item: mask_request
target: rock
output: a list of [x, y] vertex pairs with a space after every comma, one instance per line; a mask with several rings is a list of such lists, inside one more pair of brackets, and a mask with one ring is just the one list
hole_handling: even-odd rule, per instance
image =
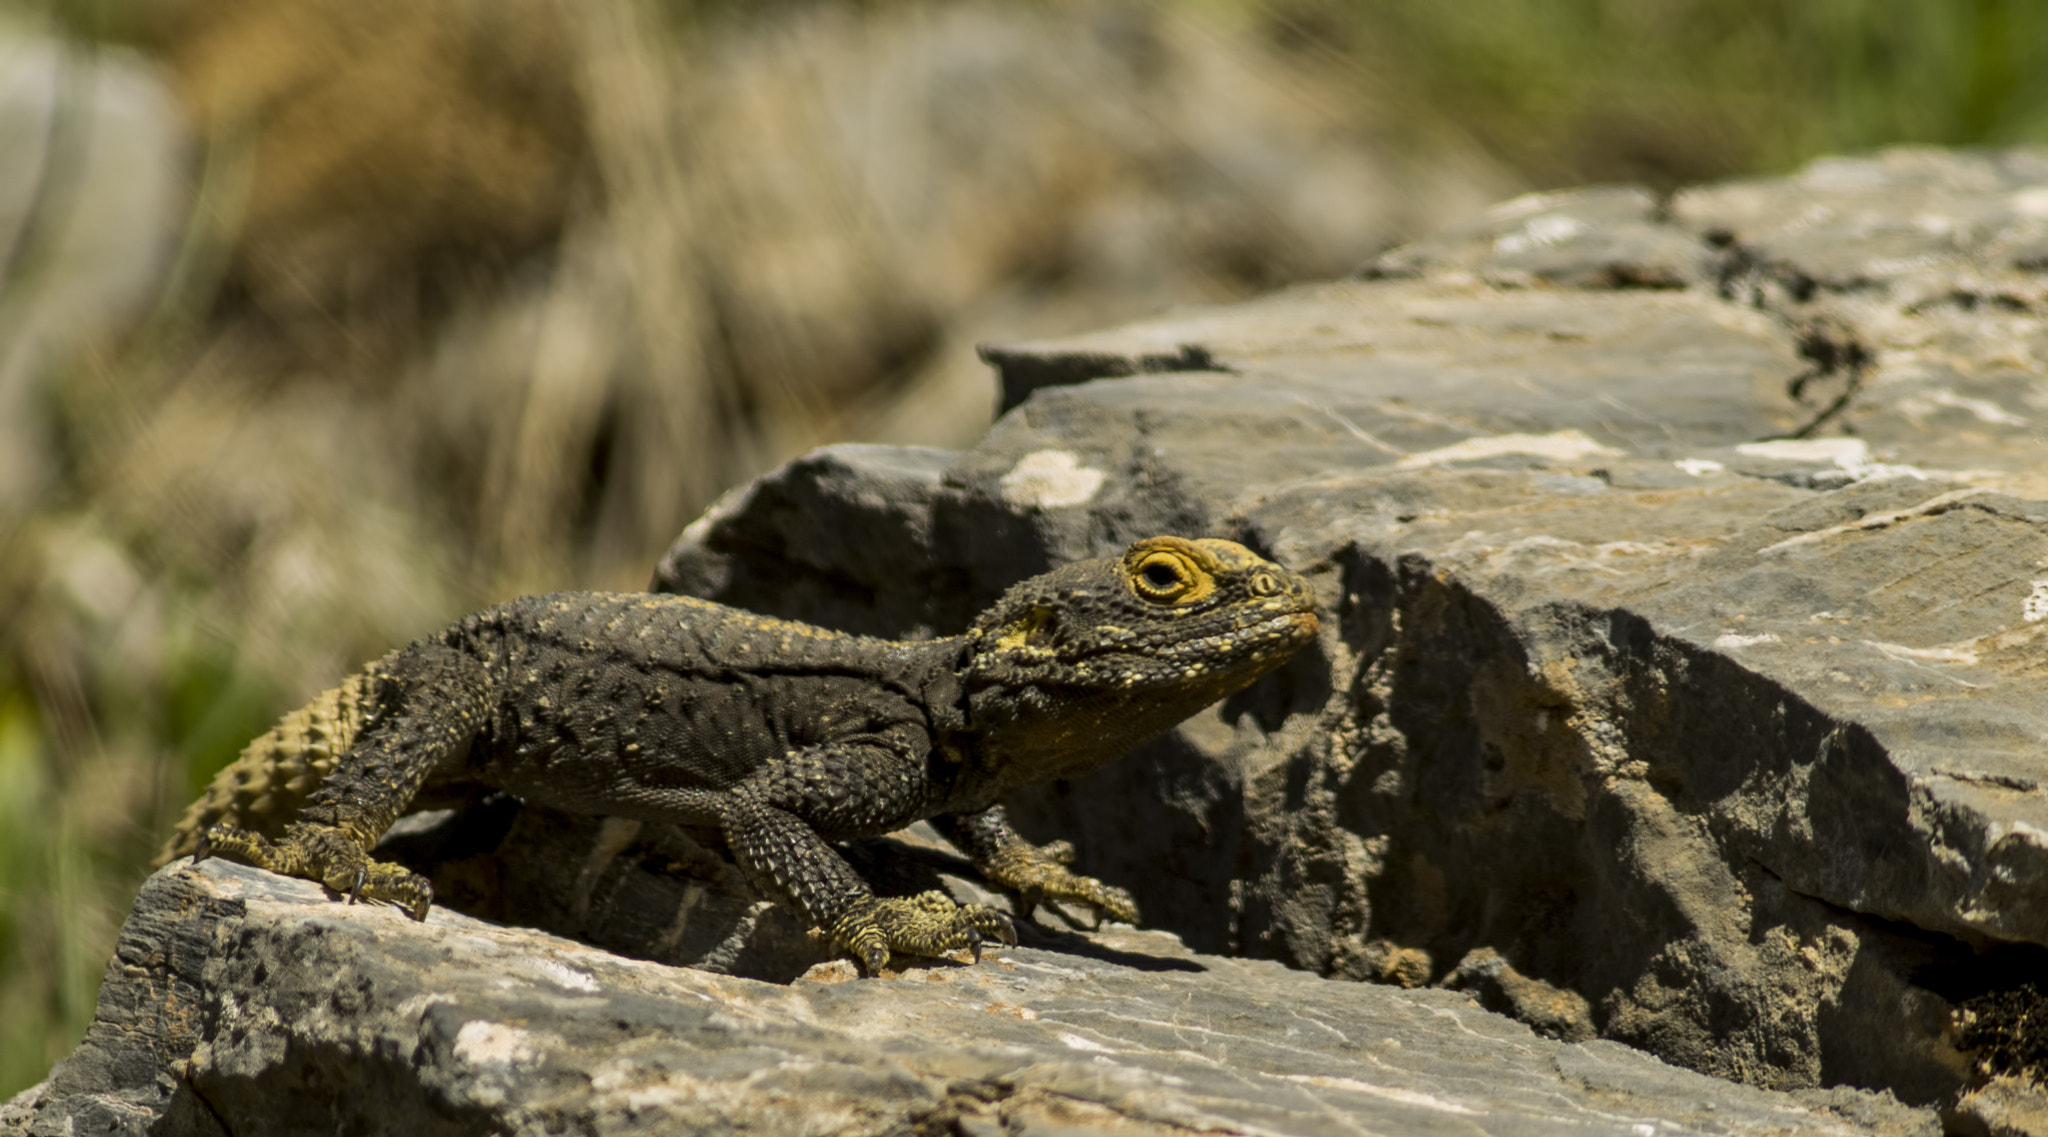
[[[1133, 890], [1148, 918], [1203, 951], [1266, 956], [1329, 975], [1396, 979], [1488, 953], [1531, 991], [1577, 993], [1595, 1030], [1680, 1064], [1763, 1086], [1884, 1086], [1909, 1101], [1951, 1100], [1975, 1076], [1949, 1022], [1956, 1003], [2014, 986], [2048, 962], [2048, 772], [2038, 694], [2048, 597], [2048, 454], [2036, 439], [2048, 291], [2035, 250], [2048, 225], [2048, 157], [1901, 152], [1824, 162], [1795, 177], [1685, 191], [1666, 209], [1635, 190], [1598, 190], [1528, 199], [1379, 261], [1367, 276], [1058, 341], [986, 347], [1013, 411], [936, 481], [924, 472], [928, 515], [888, 529], [929, 534], [903, 564], [950, 590], [897, 608], [862, 579], [804, 617], [884, 632], [955, 628], [1009, 580], [1161, 531], [1242, 539], [1317, 577], [1332, 615], [1319, 649], [1119, 765], [1011, 803], [1033, 838], [1074, 840], [1084, 869]], [[677, 545], [656, 585], [700, 589], [685, 568], [716, 557], [725, 580], [780, 579], [789, 561], [728, 554], [827, 535], [847, 564], [866, 563], [872, 544], [828, 504], [874, 491], [831, 450], [765, 479], [750, 492], [766, 502], [838, 462], [804, 514], [733, 506]]]
[[422, 925], [389, 908], [334, 903], [319, 886], [217, 861], [175, 863], [145, 883], [102, 992], [102, 1019], [49, 1083], [0, 1111], [9, 1132], [200, 1134], [358, 1130], [423, 1134], [694, 1131], [962, 1133], [1417, 1132], [1449, 1127], [1492, 1133], [1936, 1134], [1937, 1117], [1872, 1094], [1771, 1094], [1682, 1071], [1612, 1042], [1554, 1043], [1453, 993], [1330, 982], [1268, 962], [1194, 955], [1165, 933], [1112, 929], [1075, 954], [1005, 948], [972, 967], [935, 963], [871, 981], [850, 981], [850, 965], [821, 967], [794, 984], [776, 985], [626, 959], [554, 936], [486, 923], [440, 908]]
[[1659, 221], [1659, 201], [1640, 187], [1622, 186], [1522, 196], [1490, 209], [1479, 218], [1377, 257], [1364, 275], [1370, 278], [1418, 277], [1460, 271], [1474, 273], [1500, 286], [1523, 286], [1540, 283], [1597, 288], [1682, 288], [1712, 279], [1718, 263], [1709, 243]]
[[1963, 1096], [1955, 1108], [1944, 1112], [1943, 1119], [1946, 1131], [1971, 1137], [2004, 1137], [2048, 1131], [2048, 1096], [2044, 1096], [2038, 1083], [2015, 1077], [1999, 1077]]
[[1442, 981], [1443, 988], [1474, 992], [1482, 1006], [1515, 1017], [1545, 1036], [1576, 1043], [1595, 1037], [1592, 1008], [1582, 996], [1521, 975], [1494, 949], [1482, 946], [1471, 951]]

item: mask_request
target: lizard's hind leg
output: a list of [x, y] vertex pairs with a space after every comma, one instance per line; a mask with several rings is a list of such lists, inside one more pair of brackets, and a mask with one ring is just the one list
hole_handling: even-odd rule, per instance
[[400, 866], [372, 860], [368, 853], [431, 777], [460, 763], [485, 720], [491, 701], [491, 679], [480, 661], [439, 643], [423, 643], [394, 654], [381, 663], [376, 713], [277, 842], [229, 824], [207, 828], [199, 855], [217, 854], [272, 871], [319, 882], [352, 900], [385, 901], [403, 906], [415, 919], [424, 920], [433, 900], [428, 880]]

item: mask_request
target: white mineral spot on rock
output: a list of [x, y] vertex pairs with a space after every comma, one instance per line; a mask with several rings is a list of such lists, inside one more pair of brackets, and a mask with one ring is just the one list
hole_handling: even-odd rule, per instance
[[1774, 460], [1831, 464], [1844, 471], [1856, 482], [1893, 477], [1910, 477], [1925, 481], [1927, 473], [1911, 465], [1876, 462], [1864, 440], [1852, 438], [1825, 439], [1784, 439], [1741, 444], [1736, 447], [1737, 452], [1747, 456]]
[[1911, 665], [1963, 688], [1976, 689], [1982, 685], [1967, 681], [1939, 669], [1927, 666], [1929, 662], [1949, 664], [1973, 664], [1977, 661], [1974, 653], [1945, 649], [1919, 649], [1879, 641], [1863, 640], [1863, 645], [1869, 647], [1892, 660]]
[[2048, 830], [2024, 820], [2015, 819], [1994, 823], [1989, 829], [1988, 834], [1994, 847], [2010, 840], [2020, 840], [2040, 846], [2048, 846]]
[[2020, 426], [2027, 424], [2028, 420], [1989, 400], [1966, 397], [1951, 390], [1938, 390], [1930, 393], [1899, 401], [1898, 408], [1901, 412], [1916, 419], [1923, 418], [1937, 408], [1951, 408], [1965, 411], [1986, 424]]
[[429, 992], [409, 997], [401, 1002], [395, 1009], [395, 1015], [402, 1019], [413, 1018], [423, 1014], [432, 1007], [436, 1005], [456, 1002], [454, 996], [438, 992]]
[[1780, 637], [1772, 633], [1749, 635], [1734, 633], [1724, 633], [1715, 639], [1712, 646], [1717, 649], [1737, 649], [1762, 644], [1779, 642]]
[[1396, 463], [1396, 469], [1411, 469], [1456, 462], [1478, 460], [1508, 455], [1525, 455], [1561, 462], [1570, 462], [1593, 456], [1619, 456], [1623, 452], [1598, 443], [1577, 429], [1568, 429], [1544, 435], [1512, 434], [1472, 438], [1439, 449], [1413, 454]]
[[1720, 462], [1709, 459], [1681, 459], [1675, 461], [1674, 465], [1682, 471], [1694, 477], [1702, 477], [1725, 470], [1725, 466]]
[[2048, 580], [2037, 579], [2031, 582], [2031, 592], [2023, 602], [2022, 615], [2024, 621], [2030, 623], [2039, 622], [2048, 616]]
[[1888, 655], [1902, 659], [1968, 665], [1974, 665], [1979, 661], [1976, 653], [1964, 649], [1944, 648], [1917, 648], [1877, 641], [1863, 641], [1868, 645]]
[[1737, 452], [1750, 457], [1799, 462], [1832, 463], [1845, 470], [1870, 465], [1872, 461], [1867, 444], [1862, 439], [1848, 438], [1824, 439], [1782, 439], [1741, 444], [1736, 447]]
[[[1285, 1074], [1272, 1075], [1280, 1080], [1323, 1088], [1338, 1089], [1367, 1094], [1384, 1099], [1453, 1114], [1473, 1116], [1480, 1115], [1481, 1111], [1423, 1092], [1398, 1087], [1380, 1086], [1341, 1076]], [[1398, 1048], [1398, 1041], [1388, 1040], [1388, 1048]]]
[[1004, 502], [1014, 507], [1047, 509], [1079, 506], [1090, 502], [1107, 478], [1103, 471], [1082, 465], [1078, 454], [1064, 450], [1039, 450], [1025, 456], [998, 482]]
[[557, 961], [548, 959], [538, 959], [531, 962], [532, 969], [561, 987], [584, 992], [597, 992], [601, 987], [593, 977], [577, 969]]
[[458, 1030], [455, 1045], [455, 1054], [459, 1060], [473, 1066], [497, 1065], [506, 1066], [531, 1062], [538, 1057], [539, 1051], [535, 1037], [528, 1031], [498, 1023], [482, 1020], [471, 1020]]
[[1922, 517], [1937, 516], [1959, 503], [1987, 492], [1981, 487], [1967, 487], [1939, 494], [1906, 509], [1870, 514], [1849, 522], [1794, 536], [1764, 547], [1757, 552], [1761, 556], [1797, 547], [1813, 545], [1848, 533], [1880, 529]]
[[1553, 192], [1536, 192], [1521, 195], [1496, 204], [1486, 209], [1484, 215], [1491, 219], [1503, 221], [1524, 217], [1551, 210], [1569, 195]]
[[1062, 1043], [1072, 1049], [1079, 1051], [1108, 1054], [1115, 1052], [1111, 1049], [1079, 1035], [1069, 1032], [1059, 1032], [1057, 1036]]
[[1590, 228], [1582, 221], [1565, 215], [1546, 215], [1533, 218], [1519, 230], [1501, 236], [1493, 243], [1496, 255], [1511, 255], [1532, 249], [1556, 244], [1585, 232]]

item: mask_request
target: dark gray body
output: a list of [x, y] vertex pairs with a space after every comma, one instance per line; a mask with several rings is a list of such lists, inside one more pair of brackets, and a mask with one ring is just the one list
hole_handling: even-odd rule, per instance
[[706, 826], [721, 822], [717, 806], [682, 791], [729, 791], [794, 753], [833, 744], [869, 749], [922, 787], [889, 810], [827, 810], [807, 818], [826, 840], [883, 833], [935, 813], [978, 810], [992, 804], [994, 787], [978, 788], [964, 755], [973, 748], [958, 665], [966, 647], [960, 638], [910, 643], [845, 635], [667, 594], [570, 594], [524, 598], [476, 613], [432, 639], [475, 664], [489, 691], [489, 713], [467, 749], [440, 765], [432, 781], [476, 781], [556, 808]]

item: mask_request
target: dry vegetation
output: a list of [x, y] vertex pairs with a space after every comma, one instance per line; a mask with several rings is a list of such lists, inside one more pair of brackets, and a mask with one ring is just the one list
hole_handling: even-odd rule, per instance
[[650, 0], [144, 0], [118, 8], [79, 2], [0, 19], [0, 629], [0, 1095], [37, 1080], [82, 1032], [116, 927], [166, 819], [250, 734], [363, 660], [484, 602], [530, 590], [641, 586], [658, 551], [717, 491], [811, 446], [845, 438], [961, 446], [986, 426], [993, 392], [971, 344], [1095, 327], [1174, 303], [1230, 299], [1286, 281], [1339, 274], [1378, 249], [1529, 185], [1630, 177], [1658, 184], [1783, 166], [1808, 153], [1892, 141], [2010, 141], [2042, 132], [2042, 25], [2024, 0], [1934, 5], [1854, 0], [1623, 0], [1149, 5], [1135, 2], [658, 4]]

